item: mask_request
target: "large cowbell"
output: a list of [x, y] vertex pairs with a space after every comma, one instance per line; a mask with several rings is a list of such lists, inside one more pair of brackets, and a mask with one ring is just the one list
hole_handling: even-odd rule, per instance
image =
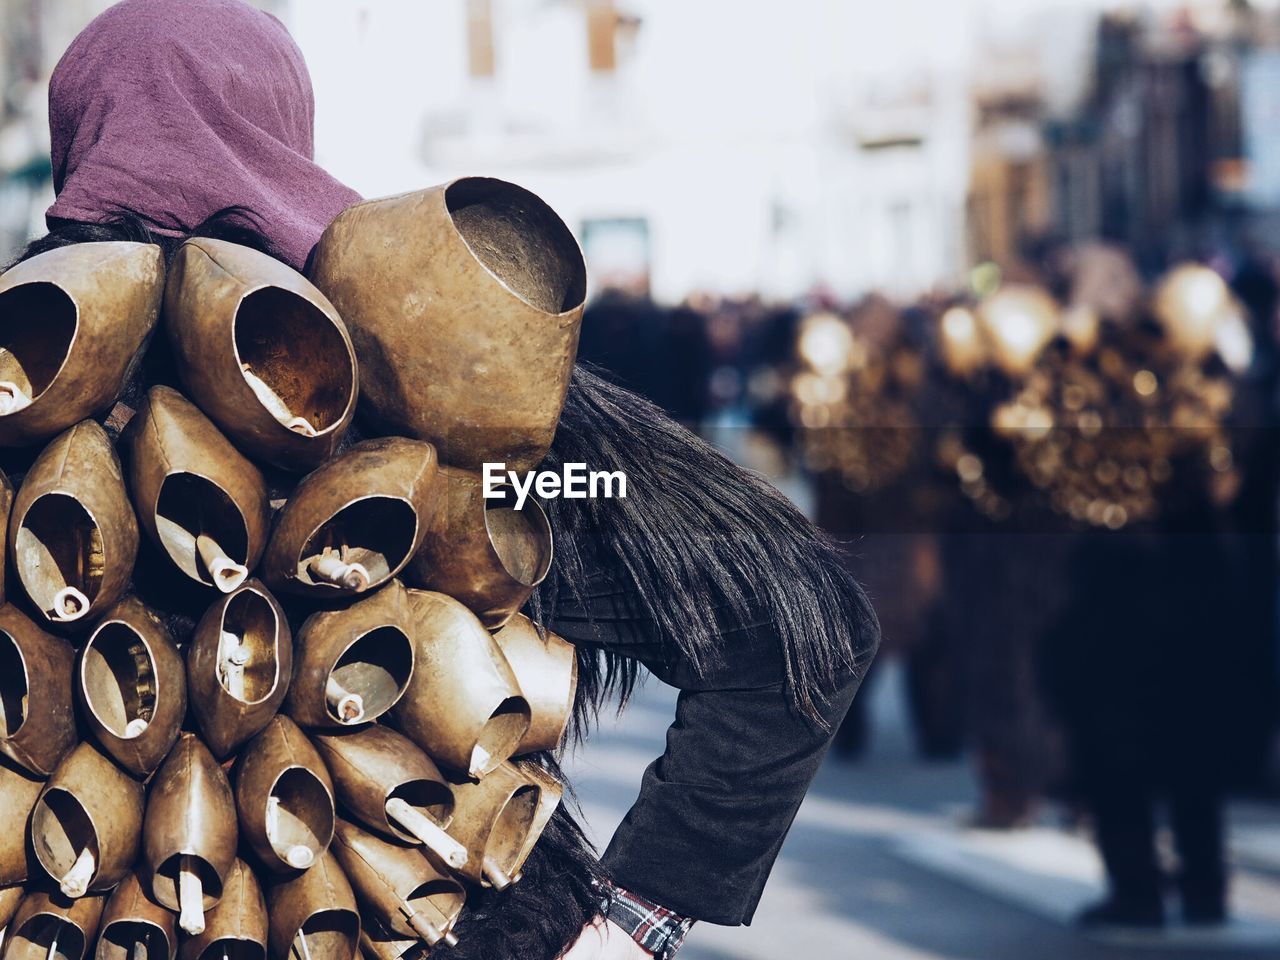
[[344, 323], [327, 299], [301, 275], [273, 258], [248, 247], [200, 237], [183, 243], [173, 259], [165, 291], [165, 324], [182, 380], [193, 401], [246, 453], [287, 470], [300, 471], [314, 467], [333, 455], [354, 414], [358, 378], [355, 355]]
[[316, 250], [310, 276], [347, 322], [361, 362], [361, 392], [370, 415], [387, 432], [432, 441], [442, 463], [477, 470], [485, 462], [505, 462], [513, 469], [532, 469], [549, 449], [562, 408], [575, 356], [586, 288], [585, 266], [579, 247], [565, 224], [543, 201], [525, 189], [497, 179], [470, 177], [424, 190], [355, 205], [339, 216], [324, 234]]
[[165, 267], [159, 246], [129, 242], [79, 243], [51, 250], [20, 263], [0, 277], [0, 446], [25, 445], [48, 439], [80, 421], [109, 407], [118, 397], [155, 324], [164, 287]]
[[85, 419], [60, 435], [41, 452], [24, 478], [10, 516], [9, 542], [13, 569], [47, 624], [70, 630], [85, 628], [114, 604], [128, 586], [140, 539], [135, 515], [127, 494], [122, 469], [108, 434], [95, 421]]
[[264, 551], [270, 521], [266, 486], [259, 470], [242, 455], [198, 408], [168, 386], [153, 386], [123, 435], [132, 497], [141, 527], [183, 573], [194, 580], [229, 594], [242, 584]]

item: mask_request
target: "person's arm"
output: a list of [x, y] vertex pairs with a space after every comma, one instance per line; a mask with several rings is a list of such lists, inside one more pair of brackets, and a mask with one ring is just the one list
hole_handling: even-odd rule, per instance
[[719, 623], [719, 662], [699, 676], [670, 644], [662, 643], [623, 576], [600, 570], [581, 585], [582, 603], [561, 601], [548, 628], [580, 645], [599, 646], [641, 662], [659, 678], [681, 690], [664, 754], [647, 769], [637, 799], [602, 859], [617, 885], [684, 917], [723, 924], [749, 923], [780, 847], [837, 728], [858, 688], [857, 678], [850, 675], [826, 693], [825, 730], [795, 714], [786, 692], [782, 643], [768, 620], [731, 623], [726, 610], [706, 612]]

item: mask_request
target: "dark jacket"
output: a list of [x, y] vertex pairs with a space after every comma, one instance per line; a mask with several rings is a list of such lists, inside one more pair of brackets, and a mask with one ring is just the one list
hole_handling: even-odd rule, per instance
[[550, 629], [577, 644], [601, 647], [641, 662], [655, 677], [681, 690], [664, 754], [648, 767], [636, 802], [614, 836], [602, 860], [618, 884], [688, 917], [720, 924], [749, 924], [786, 834], [860, 683], [852, 674], [830, 693], [823, 714], [829, 729], [820, 730], [792, 710], [786, 693], [783, 655], [778, 635], [767, 620], [733, 623], [725, 610], [708, 612], [718, 617], [722, 642], [719, 664], [701, 676], [660, 638], [620, 572], [602, 568], [581, 585], [581, 601], [561, 601]]

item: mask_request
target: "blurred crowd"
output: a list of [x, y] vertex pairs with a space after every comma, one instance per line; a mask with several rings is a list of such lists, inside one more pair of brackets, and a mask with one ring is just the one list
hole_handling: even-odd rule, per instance
[[[850, 563], [871, 591], [884, 627], [885, 654], [904, 662], [918, 749], [925, 759], [972, 755], [983, 791], [973, 823], [1001, 830], [1031, 823], [1048, 797], [1091, 825], [1111, 879], [1112, 895], [1084, 918], [1087, 923], [1160, 924], [1166, 885], [1176, 880], [1186, 920], [1214, 924], [1225, 917], [1222, 804], [1231, 791], [1274, 792], [1277, 689], [1277, 499], [1280, 495], [1275, 265], [1262, 257], [1206, 258], [1145, 278], [1122, 248], [1086, 243], [1063, 246], [1012, 272], [982, 263], [964, 291], [897, 305], [875, 294], [845, 308], [818, 296], [786, 306], [699, 297], [673, 309], [615, 293], [598, 298], [585, 325], [581, 353], [696, 426], [743, 425], [770, 473], [797, 472], [809, 480], [818, 521], [850, 546]], [[854, 759], [871, 736], [861, 697], [839, 735], [836, 751]], [[1155, 849], [1156, 826], [1166, 813], [1177, 842], [1178, 866], [1168, 877]]]

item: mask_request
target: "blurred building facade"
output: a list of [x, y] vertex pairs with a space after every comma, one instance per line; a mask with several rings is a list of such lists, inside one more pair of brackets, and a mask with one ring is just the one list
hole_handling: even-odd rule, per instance
[[[846, 302], [875, 290], [903, 300], [961, 285], [975, 262], [1019, 263], [1045, 244], [1100, 236], [1123, 243], [1151, 268], [1202, 243], [1230, 242], [1243, 231], [1265, 237], [1280, 206], [1280, 47], [1275, 10], [1232, 0], [1140, 6], [1141, 12], [1106, 12], [1113, 0], [1081, 0], [1074, 4], [1012, 0], [905, 0], [875, 8], [833, 0], [798, 0], [772, 12], [747, 16], [733, 0], [674, 4], [655, 0], [323, 0], [257, 0], [287, 23], [307, 56], [317, 91], [317, 159], [366, 195], [388, 194], [464, 174], [489, 173], [529, 185], [561, 212], [587, 248], [594, 288], [619, 287], [675, 303], [697, 292], [788, 301], [817, 291]], [[0, 0], [0, 252], [7, 254], [39, 227], [49, 196], [45, 95], [48, 73], [77, 30], [111, 0]]]
[[1265, 242], [1280, 210], [1280, 23], [1274, 8], [1259, 9], [1237, 0], [1171, 9], [1090, 14], [1089, 55], [1075, 92], [1055, 97], [1037, 67], [1053, 39], [1031, 38], [1011, 50], [995, 52], [975, 74], [974, 95], [977, 109], [968, 242], [973, 259], [1018, 265], [1050, 245], [1100, 238], [1123, 244], [1149, 273], [1180, 257], [1230, 252]]
[[[970, 110], [956, 38], [973, 27], [962, 9], [933, 13], [939, 5], [907, 0], [901, 11], [878, 15], [857, 4], [804, 0], [748, 16], [731, 0], [675, 4], [651, 0], [455, 0], [409, 6], [376, 0], [347, 4], [330, 17], [311, 16], [312, 4], [293, 0], [285, 14], [317, 77], [319, 159], [365, 193], [390, 192], [464, 173], [488, 172], [531, 186], [557, 208], [585, 242], [597, 290], [605, 284], [649, 291], [660, 300], [677, 301], [696, 291], [789, 299], [820, 288], [846, 298], [875, 288], [906, 296], [956, 281], [965, 268], [964, 221]], [[924, 16], [940, 21], [938, 34], [921, 46], [919, 24]], [[375, 78], [382, 97], [369, 98], [352, 75]], [[335, 55], [349, 68], [340, 75], [325, 66]], [[378, 144], [383, 159], [370, 161], [368, 143]]]

